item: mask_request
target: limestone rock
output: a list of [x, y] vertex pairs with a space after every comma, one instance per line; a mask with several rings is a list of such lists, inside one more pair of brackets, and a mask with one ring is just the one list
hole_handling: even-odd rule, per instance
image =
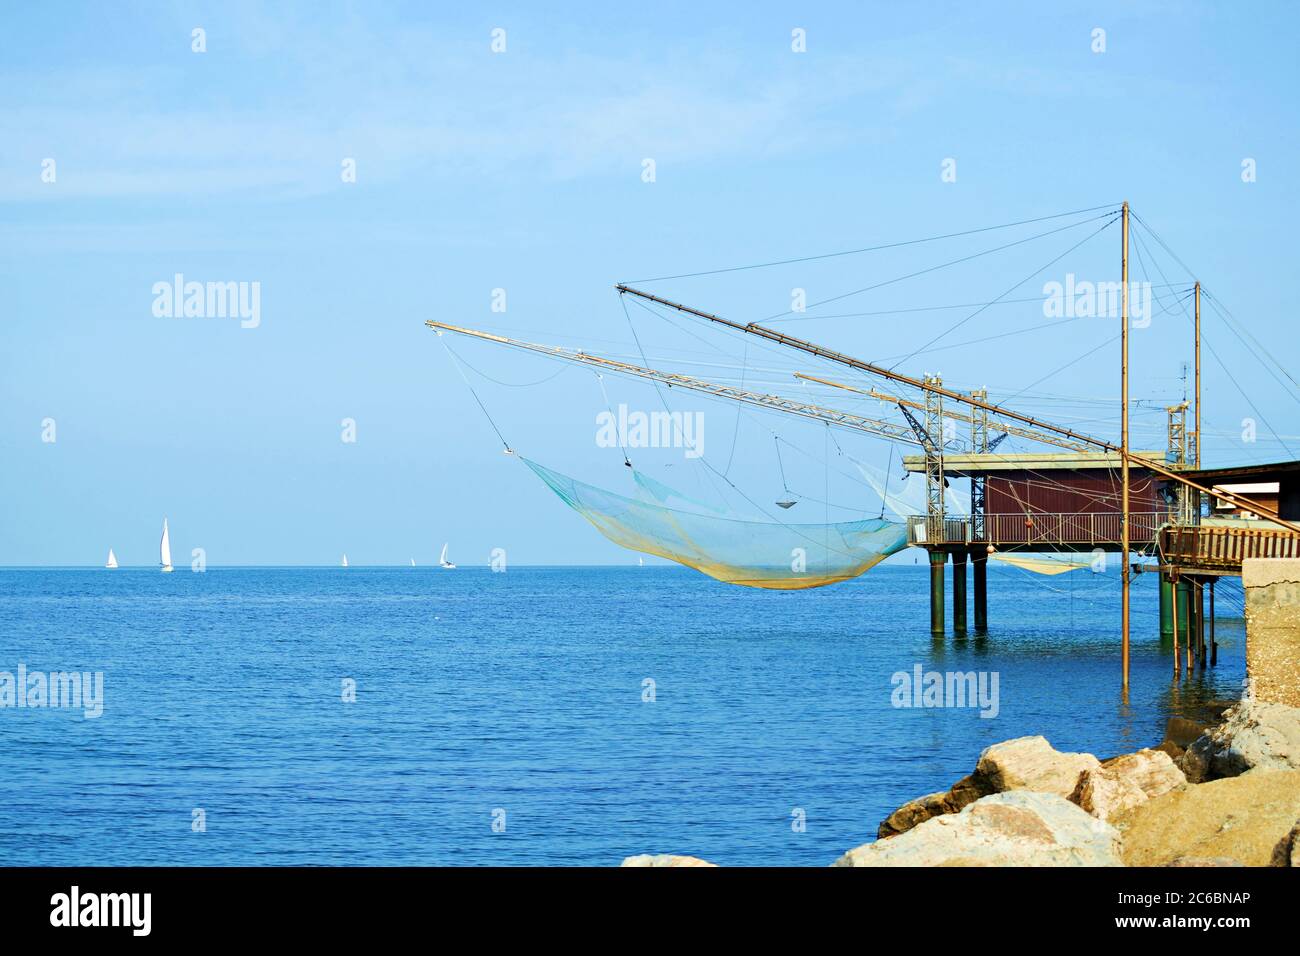
[[1181, 759], [1181, 766], [1190, 782], [1199, 782], [1235, 776], [1257, 767], [1267, 769], [1300, 769], [1300, 709], [1281, 704], [1261, 702], [1248, 697], [1227, 712], [1225, 721], [1191, 743]]
[[876, 839], [886, 839], [904, 832], [933, 817], [955, 812], [949, 803], [950, 791], [940, 791], [912, 800], [898, 808], [879, 824]]
[[1071, 796], [1083, 771], [1100, 767], [1100, 762], [1091, 754], [1058, 752], [1041, 736], [1029, 736], [1006, 741], [987, 748], [980, 756], [975, 773], [984, 778], [995, 792], [1026, 790], [1055, 794], [1064, 798]]
[[1239, 776], [1176, 789], [1120, 813], [1111, 820], [1123, 834], [1123, 859], [1128, 866], [1164, 866], [1180, 858], [1231, 858], [1247, 866], [1268, 866], [1276, 848], [1300, 819], [1300, 770], [1281, 771], [1257, 769]]
[[1270, 865], [1282, 867], [1300, 867], [1300, 820], [1277, 845], [1274, 849]]
[[1121, 866], [1118, 831], [1054, 793], [1015, 791], [986, 796], [966, 806], [961, 812], [933, 817], [896, 836], [852, 849], [837, 861], [834, 866]]
[[985, 780], [977, 774], [971, 774], [959, 781], [948, 790], [927, 795], [903, 805], [883, 821], [878, 828], [877, 839], [885, 839], [906, 831], [930, 818], [941, 815], [960, 812], [967, 805], [992, 792]]
[[948, 790], [930, 794], [904, 804], [881, 823], [877, 833], [878, 839], [891, 838], [933, 817], [956, 813], [982, 797], [1009, 790], [1029, 790], [1053, 793], [1067, 797], [1072, 793], [1082, 771], [1101, 766], [1092, 754], [1059, 753], [1041, 736], [1019, 738], [993, 745], [982, 752], [975, 772], [960, 780]]
[[1136, 784], [1125, 778], [1107, 773], [1102, 769], [1083, 771], [1074, 791], [1069, 797], [1070, 801], [1098, 819], [1108, 820], [1121, 811], [1138, 805], [1146, 801], [1147, 796]]
[[1169, 867], [1240, 867], [1244, 865], [1234, 858], [1226, 857], [1196, 857], [1186, 856], [1178, 858], [1165, 865]]
[[1144, 749], [1135, 753], [1114, 758], [1105, 762], [1099, 768], [1084, 770], [1069, 800], [1099, 819], [1109, 820], [1122, 811], [1136, 806], [1151, 798], [1187, 784], [1185, 776], [1166, 753], [1156, 750]]
[[664, 854], [653, 855], [648, 854], [625, 857], [622, 863], [621, 867], [715, 867], [717, 865], [692, 856]]

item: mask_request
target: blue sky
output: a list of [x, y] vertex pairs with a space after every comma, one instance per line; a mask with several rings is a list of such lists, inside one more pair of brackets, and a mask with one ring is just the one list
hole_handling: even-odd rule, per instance
[[[112, 545], [124, 564], [152, 564], [164, 514], [179, 562], [200, 546], [213, 564], [362, 564], [431, 563], [445, 540], [461, 564], [481, 564], [500, 546], [514, 563], [630, 563], [501, 450], [438, 338], [421, 324], [429, 318], [635, 359], [636, 348], [613, 283], [846, 250], [1109, 205], [1125, 199], [1235, 317], [1238, 332], [1207, 311], [1205, 367], [1206, 458], [1211, 464], [1295, 457], [1297, 391], [1237, 338], [1244, 327], [1287, 369], [1297, 368], [1289, 297], [1297, 204], [1295, 13], [1284, 4], [1134, 3], [1098, 4], [660, 4], [628, 10], [606, 4], [512, 5], [254, 4], [8, 5], [0, 15], [0, 302], [4, 327], [0, 362], [0, 564], [97, 564]], [[1104, 321], [1051, 325], [1035, 298], [1048, 278], [1118, 279], [1119, 227], [1110, 227], [1042, 272], [1034, 271], [1092, 231], [1082, 226], [863, 295], [786, 325], [797, 334], [994, 396], [1112, 438], [1117, 433], [1118, 353]], [[620, 454], [592, 440], [604, 400], [592, 374], [486, 346], [450, 342], [511, 444], [548, 465], [620, 491], [627, 486]], [[824, 430], [673, 394], [672, 407], [706, 412], [708, 458], [760, 503], [782, 495], [772, 431], [788, 443], [785, 481], [804, 497], [803, 520], [844, 519], [879, 507], [845, 472]], [[1070, 218], [944, 243], [650, 285], [659, 293], [749, 321], [787, 310], [796, 286], [815, 301], [1076, 221]], [[790, 371], [836, 372], [631, 308], [651, 364], [733, 382], [744, 359], [751, 384], [795, 393]], [[1164, 404], [1180, 399], [1191, 331], [1174, 307], [1133, 335], [1136, 444], [1164, 445]], [[260, 283], [260, 323], [154, 316], [152, 287], [180, 273], [192, 280]], [[898, 311], [986, 302], [1015, 290], [937, 344], [1014, 335], [904, 358], [972, 310]], [[673, 484], [700, 484], [681, 454], [644, 454], [636, 463]], [[1188, 275], [1147, 236], [1151, 281], [1185, 290]], [[898, 471], [887, 443], [836, 434], [844, 453]], [[606, 381], [612, 402], [652, 410], [660, 400], [645, 384]], [[1242, 418], [1262, 414], [1257, 442], [1241, 441]], [[792, 29], [806, 29], [807, 52], [791, 51]], [[506, 52], [490, 50], [492, 29], [505, 29]], [[356, 421], [357, 442], [341, 441], [341, 421]], [[205, 30], [206, 53], [191, 51], [193, 28]], [[507, 290], [506, 313], [490, 309], [496, 288]], [[1245, 158], [1256, 161], [1257, 182], [1241, 181]], [[1106, 30], [1106, 52], [1091, 51], [1096, 27]], [[946, 158], [956, 159], [956, 182], [939, 176]], [[346, 158], [356, 160], [356, 183], [339, 175]]]

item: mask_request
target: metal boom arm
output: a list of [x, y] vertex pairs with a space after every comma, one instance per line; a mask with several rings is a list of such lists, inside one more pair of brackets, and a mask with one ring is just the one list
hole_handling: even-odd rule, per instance
[[672, 387], [679, 387], [757, 407], [770, 409], [898, 441], [921, 444], [906, 426], [776, 396], [713, 383], [675, 373], [662, 372], [582, 352], [512, 339], [494, 334], [429, 320], [424, 324], [440, 333], [445, 331], [530, 351], [576, 363], [588, 365], [612, 373], [650, 380]]

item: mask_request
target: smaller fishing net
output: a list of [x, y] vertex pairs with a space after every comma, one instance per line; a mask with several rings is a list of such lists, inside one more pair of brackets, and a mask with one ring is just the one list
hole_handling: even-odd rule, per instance
[[1092, 563], [1091, 555], [1083, 556], [1072, 554], [1061, 554], [1045, 553], [1030, 555], [995, 552], [989, 556], [993, 560], [1035, 573], [1046, 575], [1056, 575], [1090, 567]]
[[632, 550], [658, 556], [691, 567], [721, 581], [751, 587], [791, 590], [819, 587], [853, 578], [906, 546], [906, 525], [881, 518], [822, 524], [790, 524], [741, 520], [664, 506], [656, 501], [669, 500], [698, 504], [656, 480], [637, 475], [641, 499], [625, 497], [573, 479], [526, 459], [521, 459], [557, 495], [614, 543]]

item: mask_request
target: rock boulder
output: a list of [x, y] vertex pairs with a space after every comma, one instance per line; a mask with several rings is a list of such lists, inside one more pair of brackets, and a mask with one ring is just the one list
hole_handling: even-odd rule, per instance
[[1144, 749], [1137, 752], [1107, 760], [1098, 767], [1084, 770], [1080, 775], [1076, 786], [1069, 799], [1098, 819], [1109, 820], [1119, 813], [1187, 784], [1186, 777], [1166, 752]]
[[1065, 799], [1073, 793], [1081, 775], [1085, 770], [1096, 769], [1102, 765], [1092, 754], [1059, 752], [1042, 736], [1029, 736], [1006, 741], [989, 747], [980, 756], [975, 773], [984, 779], [994, 792], [1025, 790], [1055, 794]]
[[1277, 845], [1274, 849], [1272, 857], [1270, 862], [1272, 866], [1287, 867], [1300, 867], [1300, 820], [1295, 825]]
[[1281, 770], [1300, 769], [1300, 708], [1246, 698], [1227, 712], [1226, 719], [1190, 744], [1180, 760], [1181, 767], [1189, 780], [1196, 783], [1236, 776], [1254, 768]]
[[1181, 858], [1230, 858], [1248, 866], [1268, 866], [1279, 843], [1287, 837], [1300, 817], [1300, 770], [1281, 771], [1257, 769], [1239, 776], [1176, 789], [1117, 814], [1112, 821], [1123, 835], [1123, 859], [1128, 866], [1165, 866]]
[[835, 862], [837, 866], [1120, 866], [1119, 832], [1104, 822], [1096, 819], [1062, 797], [1052, 793], [1017, 791], [988, 795], [966, 806], [961, 812], [933, 817], [894, 837], [857, 847]]
[[959, 781], [948, 790], [927, 795], [905, 804], [884, 820], [878, 828], [877, 839], [885, 839], [906, 831], [932, 817], [959, 812], [971, 803], [993, 792], [983, 778], [976, 774], [971, 774]]
[[621, 867], [715, 867], [717, 865], [692, 856], [664, 854], [655, 855], [643, 854], [624, 858]]

